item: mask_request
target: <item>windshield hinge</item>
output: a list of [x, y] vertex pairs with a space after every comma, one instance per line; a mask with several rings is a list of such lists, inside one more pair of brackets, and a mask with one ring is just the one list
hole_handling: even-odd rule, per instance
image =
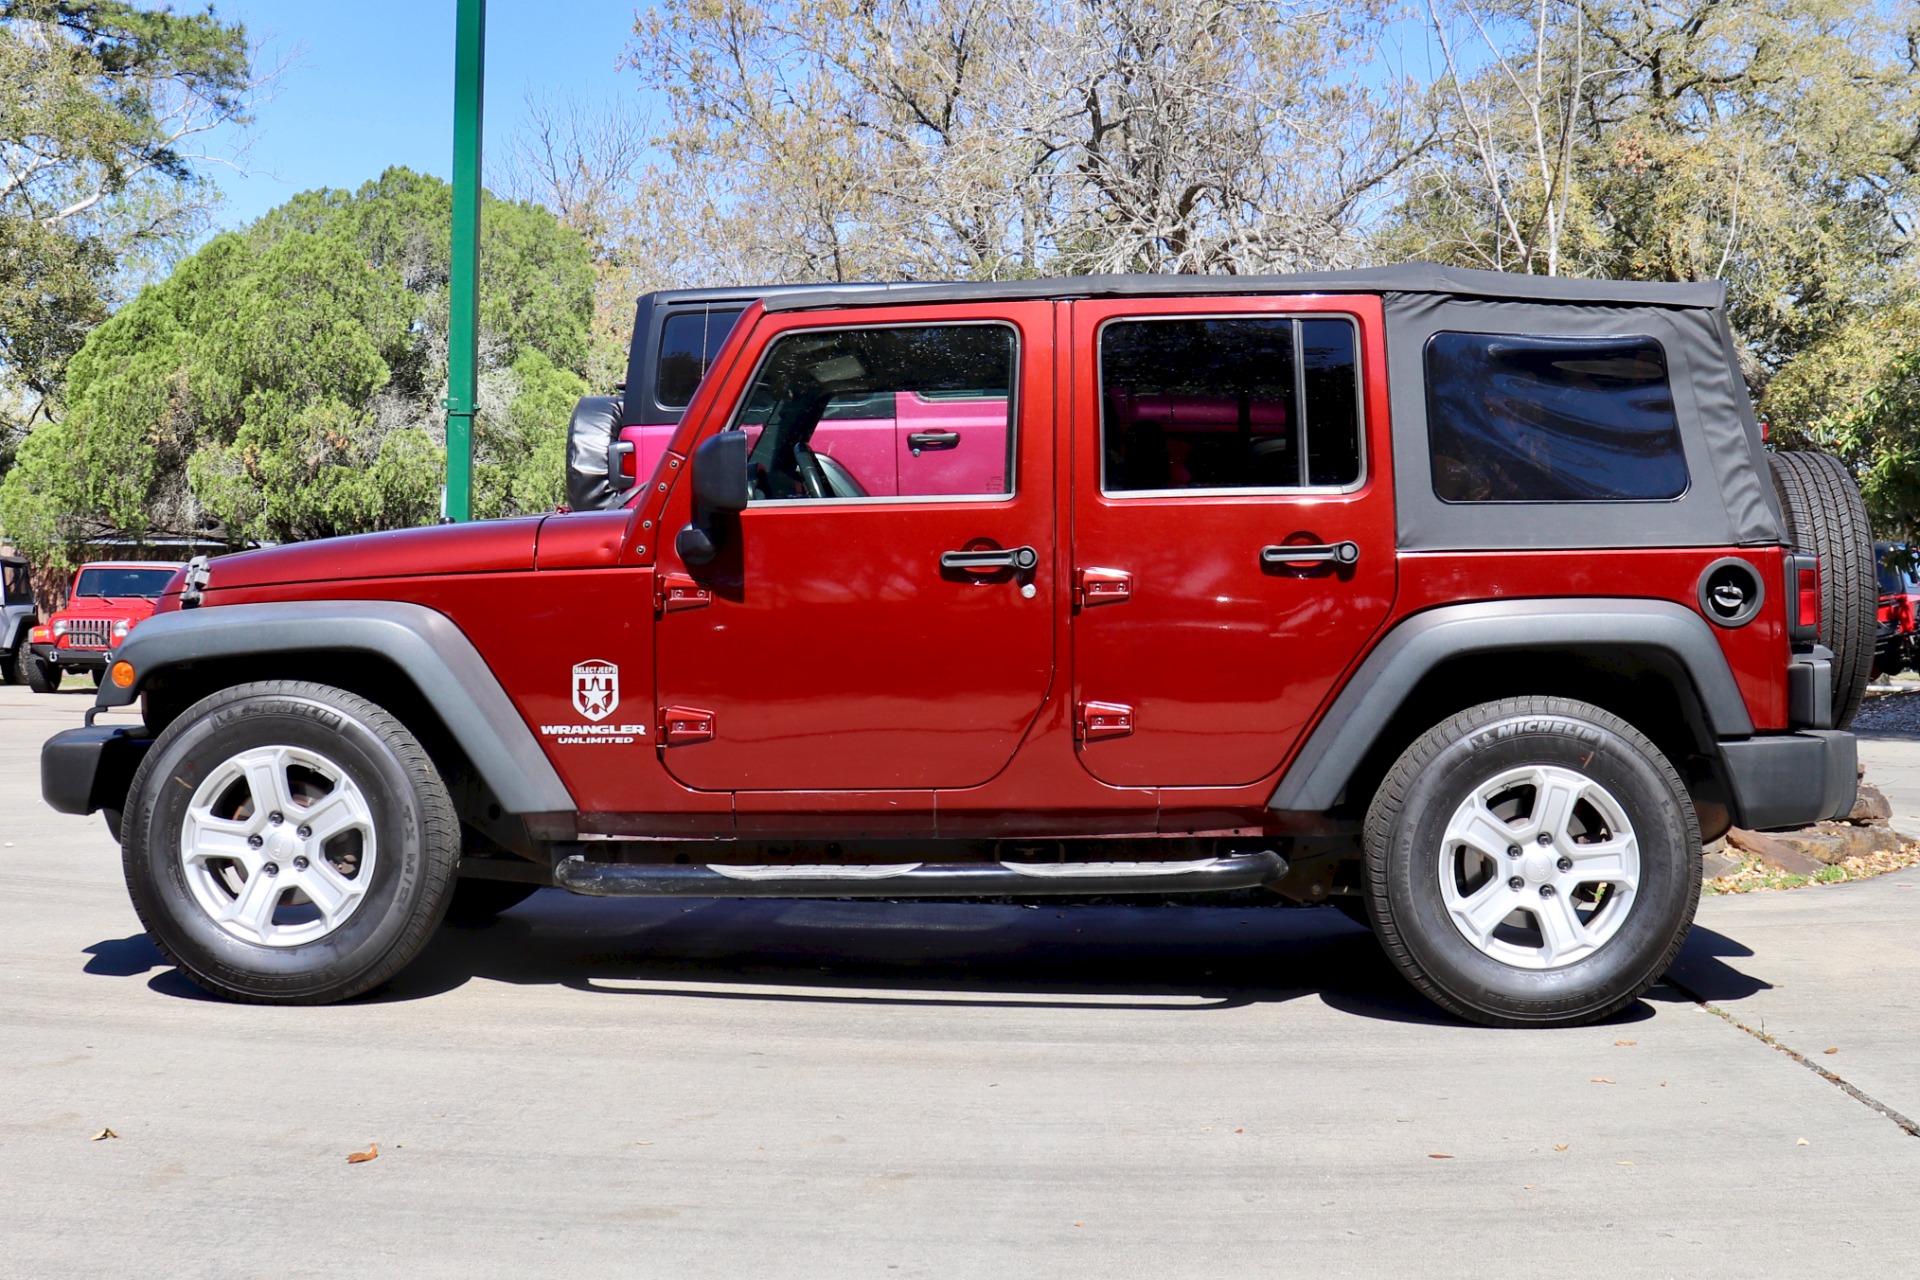
[[656, 612], [661, 614], [704, 607], [710, 604], [712, 599], [711, 591], [687, 574], [675, 572], [656, 574]]

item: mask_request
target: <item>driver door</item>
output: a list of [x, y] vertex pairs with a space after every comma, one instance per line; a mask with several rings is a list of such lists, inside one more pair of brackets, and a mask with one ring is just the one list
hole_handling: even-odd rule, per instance
[[[932, 789], [979, 786], [1006, 766], [1046, 697], [1053, 671], [1054, 564], [1052, 310], [1044, 302], [777, 314], [762, 319], [740, 366], [754, 371], [700, 438], [722, 429], [749, 430], [754, 495], [708, 566], [688, 565], [672, 551], [672, 530], [688, 517], [684, 505], [670, 502], [658, 572], [692, 584], [657, 621], [657, 695], [665, 723], [659, 746], [671, 775], [692, 788], [743, 791], [914, 791], [903, 806], [930, 805]], [[944, 452], [967, 465], [922, 468], [912, 497], [891, 477], [859, 475], [859, 455], [843, 446], [848, 430], [827, 408], [884, 396], [958, 399], [997, 406], [1000, 418], [978, 431], [979, 440], [1005, 438], [1001, 466], [979, 466], [957, 449]]]

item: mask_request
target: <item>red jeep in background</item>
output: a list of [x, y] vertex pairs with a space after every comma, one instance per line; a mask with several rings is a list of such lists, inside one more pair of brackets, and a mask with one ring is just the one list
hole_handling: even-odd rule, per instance
[[[621, 429], [652, 426], [654, 394], [582, 405], [569, 470], [616, 492], [610, 509], [331, 540], [193, 562], [118, 652], [94, 710], [142, 704], [143, 726], [73, 728], [43, 748], [43, 795], [60, 812], [106, 812], [136, 908], [158, 946], [200, 984], [229, 998], [287, 1003], [337, 1000], [374, 987], [406, 964], [445, 915], [482, 919], [546, 885], [594, 896], [895, 898], [1261, 891], [1277, 903], [1337, 903], [1369, 924], [1408, 981], [1448, 1010], [1493, 1024], [1565, 1024], [1618, 1011], [1655, 981], [1682, 944], [1700, 892], [1700, 845], [1733, 825], [1785, 828], [1848, 812], [1855, 794], [1854, 716], [1874, 657], [1874, 551], [1857, 490], [1834, 458], [1765, 451], [1737, 368], [1720, 286], [1542, 279], [1410, 266], [1311, 277], [1136, 277], [791, 290], [739, 301], [723, 341], [705, 344], [656, 465], [624, 474]], [[965, 405], [961, 432], [1004, 451], [945, 492], [905, 491], [899, 441], [920, 406]], [[836, 453], [847, 423], [874, 422], [875, 466], [861, 478]], [[635, 364], [665, 349], [635, 326]]]
[[102, 561], [83, 565], [75, 572], [66, 605], [53, 613], [45, 624], [34, 627], [21, 659], [26, 681], [35, 692], [56, 691], [66, 671], [90, 671], [97, 684], [114, 651], [139, 623], [153, 615], [156, 600], [181, 567], [180, 563]]

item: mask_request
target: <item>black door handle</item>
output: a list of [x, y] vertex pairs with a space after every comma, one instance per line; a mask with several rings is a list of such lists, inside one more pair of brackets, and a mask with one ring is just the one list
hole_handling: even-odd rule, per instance
[[910, 433], [907, 438], [908, 445], [916, 457], [925, 449], [943, 450], [956, 447], [960, 442], [960, 433], [956, 431], [923, 431]]
[[1342, 567], [1354, 565], [1359, 557], [1359, 548], [1353, 541], [1343, 541], [1334, 544], [1270, 545], [1262, 548], [1260, 556], [1263, 565], [1283, 565], [1309, 563], [1331, 563]]
[[1032, 570], [1037, 564], [1037, 552], [1030, 545], [1008, 549], [947, 551], [940, 556], [942, 569], [981, 571], [999, 569]]

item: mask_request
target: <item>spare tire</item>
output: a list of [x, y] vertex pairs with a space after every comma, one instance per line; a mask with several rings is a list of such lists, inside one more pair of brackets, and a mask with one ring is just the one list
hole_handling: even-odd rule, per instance
[[578, 401], [569, 423], [567, 447], [567, 494], [570, 508], [575, 511], [608, 510], [618, 507], [634, 484], [615, 485], [612, 481], [610, 451], [620, 424], [622, 401], [615, 396], [587, 396]]
[[1798, 548], [1819, 555], [1821, 568], [1821, 615], [1818, 640], [1833, 652], [1833, 703], [1835, 728], [1847, 728], [1861, 704], [1871, 673], [1876, 641], [1878, 589], [1873, 540], [1864, 503], [1851, 470], [1839, 458], [1816, 452], [1770, 453], [1773, 482], [1786, 520], [1788, 539]]

